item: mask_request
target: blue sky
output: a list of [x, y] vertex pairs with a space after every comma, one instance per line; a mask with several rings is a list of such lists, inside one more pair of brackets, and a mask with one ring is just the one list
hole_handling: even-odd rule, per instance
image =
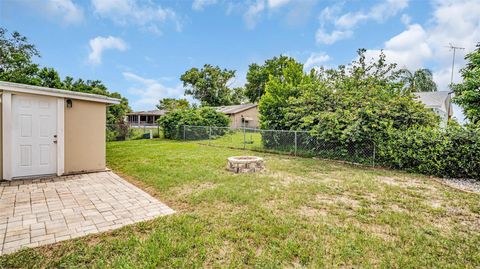
[[[433, 1], [407, 0], [369, 1], [273, 0], [238, 1], [214, 0], [174, 1], [96, 0], [3, 0], [0, 4], [0, 25], [11, 31], [15, 30], [25, 35], [38, 47], [43, 57], [37, 60], [41, 65], [55, 67], [63, 77], [67, 75], [78, 78], [102, 80], [112, 91], [118, 91], [129, 99], [133, 110], [152, 109], [161, 97], [183, 97], [183, 89], [179, 79], [180, 75], [191, 67], [200, 67], [206, 63], [238, 71], [233, 85], [244, 85], [248, 65], [253, 62], [260, 63], [269, 58], [282, 54], [291, 56], [306, 64], [306, 69], [321, 65], [330, 67], [347, 63], [354, 59], [357, 48], [367, 48], [369, 57], [376, 57], [380, 49], [384, 49], [389, 60], [411, 69], [426, 67], [431, 69], [441, 90], [446, 90], [449, 83], [452, 53], [446, 46], [450, 43], [467, 48], [457, 54], [457, 67], [464, 65], [463, 57], [466, 52], [473, 50], [476, 42], [480, 41], [480, 0]], [[458, 82], [460, 78], [456, 67], [454, 80]]]

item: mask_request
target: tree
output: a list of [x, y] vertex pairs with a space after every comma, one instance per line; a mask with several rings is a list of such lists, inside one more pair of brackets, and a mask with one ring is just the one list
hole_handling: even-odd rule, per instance
[[81, 79], [74, 80], [73, 78], [68, 76], [62, 81], [58, 72], [53, 68], [45, 67], [41, 68], [31, 60], [35, 57], [40, 57], [40, 53], [33, 44], [29, 43], [27, 38], [17, 32], [13, 32], [10, 38], [7, 37], [7, 30], [0, 27], [0, 80], [46, 87], [63, 89], [73, 91], [103, 95], [120, 99], [121, 103], [117, 105], [108, 106], [107, 113], [107, 124], [115, 124], [124, 119], [126, 113], [130, 111], [127, 99], [122, 97], [119, 93], [111, 93], [105, 85], [100, 80], [89, 80], [85, 81]]
[[160, 110], [164, 110], [171, 111], [177, 110], [188, 109], [190, 106], [188, 100], [184, 99], [166, 98], [164, 98], [159, 101], [159, 103], [156, 107]]
[[286, 56], [280, 55], [279, 57], [275, 57], [271, 59], [265, 61], [264, 65], [259, 65], [255, 63], [250, 65], [247, 74], [247, 82], [245, 86], [245, 94], [252, 103], [258, 102], [265, 93], [265, 88], [266, 84], [272, 77], [275, 78], [276, 77], [281, 79], [284, 75], [284, 69], [288, 66], [295, 65], [299, 67], [303, 68], [303, 64], [299, 63], [293, 58]]
[[410, 92], [430, 92], [437, 91], [437, 85], [433, 80], [433, 76], [432, 72], [428, 69], [419, 69], [412, 73], [409, 69], [400, 69], [400, 79], [403, 84], [404, 82], [404, 89]]
[[36, 77], [38, 70], [38, 65], [32, 62], [32, 57], [40, 57], [40, 54], [34, 45], [29, 43], [26, 37], [17, 32], [13, 32], [10, 37], [7, 37], [7, 30], [3, 28], [0, 28], [0, 80], [27, 84], [38, 85], [39, 83]]
[[56, 70], [52, 68], [48, 68], [44, 67], [38, 71], [37, 75], [40, 81], [40, 85], [45, 87], [56, 88], [62, 88], [64, 85], [60, 78], [59, 74]]
[[463, 83], [454, 85], [453, 88], [454, 94], [455, 92], [454, 102], [460, 105], [463, 109], [465, 113], [466, 118], [473, 124], [479, 126], [480, 124], [480, 42], [476, 45], [476, 49], [472, 52], [467, 54], [465, 58], [468, 62], [466, 66], [460, 70], [463, 79]]
[[180, 78], [186, 88], [185, 93], [187, 95], [191, 95], [196, 99], [200, 101], [203, 106], [218, 106], [234, 104], [241, 100], [235, 91], [229, 88], [227, 84], [231, 79], [235, 77], [235, 71], [233, 70], [221, 69], [220, 67], [207, 64], [206, 63], [202, 69], [192, 68], [184, 73]]
[[439, 122], [437, 116], [415, 100], [412, 94], [402, 90], [402, 84], [398, 82], [398, 74], [395, 64], [387, 64], [383, 51], [377, 61], [367, 62], [365, 56], [365, 50], [358, 50], [359, 58], [347, 66], [342, 65], [335, 69], [326, 70], [322, 69], [305, 74], [300, 66], [291, 63], [283, 69], [284, 78], [274, 77], [266, 83], [266, 92], [260, 101], [259, 108], [261, 116], [261, 128], [266, 129], [303, 130], [309, 131], [311, 135], [324, 143], [331, 143], [338, 145], [372, 146], [372, 141], [381, 140], [389, 136], [389, 130], [402, 130], [417, 126], [436, 126]]

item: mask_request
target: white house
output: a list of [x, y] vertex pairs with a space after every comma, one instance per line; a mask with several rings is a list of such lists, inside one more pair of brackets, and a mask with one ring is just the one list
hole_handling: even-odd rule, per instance
[[435, 92], [418, 92], [414, 93], [418, 100], [424, 104], [428, 108], [432, 109], [441, 119], [441, 125], [446, 127], [447, 121], [451, 118], [453, 114], [453, 110], [451, 102], [451, 92], [445, 91], [437, 91]]

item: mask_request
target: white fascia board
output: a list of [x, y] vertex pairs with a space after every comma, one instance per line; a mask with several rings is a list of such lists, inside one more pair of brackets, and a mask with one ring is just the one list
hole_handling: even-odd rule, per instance
[[121, 100], [119, 99], [109, 97], [100, 95], [78, 92], [70, 91], [66, 90], [43, 87], [15, 83], [0, 81], [0, 90], [8, 91], [14, 93], [14, 92], [21, 93], [41, 95], [55, 97], [66, 98], [96, 102], [99, 102], [107, 104], [119, 104]]

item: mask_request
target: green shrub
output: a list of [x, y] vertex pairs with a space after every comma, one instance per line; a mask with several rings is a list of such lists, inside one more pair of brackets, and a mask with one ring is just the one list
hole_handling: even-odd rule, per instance
[[[203, 108], [180, 110], [173, 111], [164, 116], [159, 119], [159, 123], [163, 130], [165, 138], [172, 139], [179, 139], [183, 137], [183, 131], [182, 126], [188, 125], [195, 126], [208, 126], [227, 127], [229, 124], [229, 118], [223, 114], [216, 111], [212, 108], [206, 107], [201, 107]], [[191, 139], [208, 138], [208, 128], [192, 128], [189, 132], [189, 136]], [[216, 135], [219, 135], [218, 130]]]
[[461, 178], [469, 178], [480, 179], [480, 131], [456, 126], [450, 126], [445, 130], [438, 128], [423, 128], [409, 129], [404, 131], [390, 130], [390, 137], [382, 142], [377, 142], [377, 158], [383, 165], [395, 168], [432, 175], [444, 177]]
[[128, 125], [123, 121], [118, 121], [118, 123], [116, 124], [109, 124], [107, 125], [106, 134], [106, 140], [109, 141], [123, 141], [128, 139], [131, 135], [131, 130], [130, 130]]

